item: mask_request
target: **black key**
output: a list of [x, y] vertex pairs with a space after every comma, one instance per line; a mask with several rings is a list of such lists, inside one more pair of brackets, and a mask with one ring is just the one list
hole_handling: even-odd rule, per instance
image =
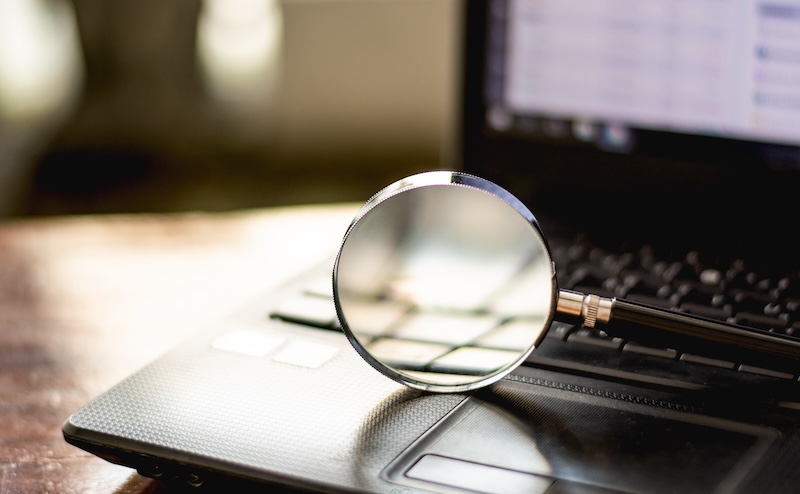
[[771, 302], [766, 305], [763, 310], [764, 314], [768, 316], [778, 317], [784, 312], [784, 308], [782, 304], [774, 302]]
[[602, 331], [595, 331], [585, 328], [581, 328], [568, 336], [567, 341], [573, 343], [581, 343], [608, 349], [617, 350], [622, 346], [623, 342], [622, 338], [612, 337]]
[[685, 303], [680, 305], [679, 309], [684, 312], [722, 321], [726, 321], [731, 316], [731, 312], [729, 308], [723, 308], [713, 307], [705, 305], [692, 303]]
[[693, 354], [684, 353], [680, 356], [680, 360], [685, 362], [689, 362], [718, 367], [729, 369], [733, 369], [735, 367], [735, 363], [733, 362], [721, 360]]
[[702, 284], [717, 287], [715, 288], [721, 289], [724, 276], [722, 272], [716, 269], [711, 268], [707, 268], [699, 271], [699, 279]]
[[743, 364], [738, 367], [739, 372], [744, 372], [766, 376], [789, 380], [794, 379], [794, 375], [782, 372], [746, 365]]
[[644, 345], [634, 342], [628, 342], [623, 348], [623, 352], [629, 352], [652, 356], [669, 359], [675, 359], [679, 353], [676, 350], [667, 348], [653, 347], [648, 345]]
[[687, 282], [680, 285], [675, 292], [674, 299], [678, 304], [693, 303], [691, 304], [719, 307], [724, 304], [724, 297], [721, 296], [719, 287], [716, 287], [697, 282]]
[[768, 294], [749, 290], [739, 290], [733, 292], [732, 300], [733, 306], [735, 312], [746, 312], [756, 314], [764, 314], [765, 308], [776, 301], [774, 297]]
[[558, 339], [556, 340], [565, 341], [571, 332], [578, 328], [576, 326], [571, 324], [563, 323], [558, 321], [554, 321], [551, 325], [546, 335], [547, 338]]
[[629, 298], [631, 294], [642, 295], [666, 299], [672, 295], [673, 291], [672, 287], [664, 282], [662, 277], [649, 273], [641, 273], [630, 271], [626, 271], [623, 276], [622, 281], [625, 291], [625, 296]]
[[762, 330], [773, 331], [779, 333], [786, 333], [788, 321], [784, 318], [767, 316], [760, 314], [745, 313], [738, 313], [734, 318], [734, 322], [737, 324]]
[[584, 286], [601, 288], [607, 285], [608, 280], [615, 277], [614, 274], [600, 267], [592, 265], [584, 265], [577, 268], [570, 277], [568, 284], [570, 286]]

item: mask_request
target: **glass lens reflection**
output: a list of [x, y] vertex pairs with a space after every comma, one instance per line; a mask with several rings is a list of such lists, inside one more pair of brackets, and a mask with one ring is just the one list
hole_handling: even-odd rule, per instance
[[441, 391], [470, 389], [496, 380], [517, 365], [541, 339], [549, 325], [556, 297], [552, 263], [538, 227], [499, 197], [479, 188], [461, 185], [436, 183], [390, 191], [369, 201], [347, 233], [338, 257], [335, 272], [335, 296], [341, 321], [352, 343], [367, 361], [389, 376], [418, 388]]

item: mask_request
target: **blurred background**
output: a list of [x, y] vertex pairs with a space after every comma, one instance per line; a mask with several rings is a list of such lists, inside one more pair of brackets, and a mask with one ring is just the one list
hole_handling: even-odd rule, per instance
[[379, 188], [409, 173], [442, 166], [453, 124], [459, 16], [457, 0], [119, 0], [0, 0], [0, 217], [127, 212], [217, 211], [278, 205], [364, 200]]

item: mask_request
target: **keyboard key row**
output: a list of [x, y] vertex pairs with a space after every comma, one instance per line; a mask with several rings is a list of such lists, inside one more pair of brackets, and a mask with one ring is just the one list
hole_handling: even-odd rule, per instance
[[554, 322], [547, 335], [548, 338], [562, 343], [583, 345], [587, 348], [600, 349], [616, 352], [644, 355], [674, 361], [687, 362], [776, 378], [797, 380], [800, 376], [708, 357], [681, 352], [675, 349], [654, 347], [613, 337], [602, 331], [593, 330], [560, 322]]
[[[497, 315], [433, 314], [410, 313], [404, 304], [366, 304], [358, 311], [365, 322], [359, 325], [365, 343], [374, 355], [397, 359], [398, 363], [418, 370], [448, 369], [464, 371], [467, 355], [475, 358], [475, 365], [489, 367], [526, 349], [531, 340], [531, 325], [529, 321], [510, 320]], [[628, 290], [628, 299], [665, 308], [676, 308], [685, 312], [766, 330], [800, 335], [799, 301], [777, 301], [767, 293], [755, 290], [737, 289], [723, 295], [702, 282], [684, 283], [677, 288], [667, 285], [658, 286], [653, 274], [636, 275], [629, 270], [630, 258], [623, 261], [615, 260], [617, 266], [626, 265], [619, 273], [625, 273], [618, 285], [602, 280], [597, 270], [585, 270], [575, 275], [575, 279], [600, 283], [604, 287], [578, 286], [584, 292], [614, 297], [621, 290]], [[773, 377], [790, 378], [797, 377], [716, 359], [684, 353], [677, 349], [651, 347], [609, 336], [605, 333], [554, 321], [546, 337], [581, 348], [653, 357], [676, 362], [685, 362]], [[315, 284], [293, 297], [289, 297], [269, 315], [274, 318], [325, 329], [341, 330], [332, 300], [330, 283], [326, 280]], [[797, 284], [784, 281], [781, 285], [786, 293], [797, 288]], [[430, 335], [430, 327], [437, 327], [436, 335]], [[614, 263], [606, 260], [606, 268]]]

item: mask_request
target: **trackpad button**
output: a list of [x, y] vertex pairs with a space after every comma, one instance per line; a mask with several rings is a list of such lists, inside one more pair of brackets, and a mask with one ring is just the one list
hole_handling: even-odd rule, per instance
[[543, 493], [552, 485], [553, 480], [531, 474], [435, 455], [425, 455], [406, 473], [408, 477], [444, 485], [473, 490], [489, 494], [511, 494], [523, 492], [531, 494]]

